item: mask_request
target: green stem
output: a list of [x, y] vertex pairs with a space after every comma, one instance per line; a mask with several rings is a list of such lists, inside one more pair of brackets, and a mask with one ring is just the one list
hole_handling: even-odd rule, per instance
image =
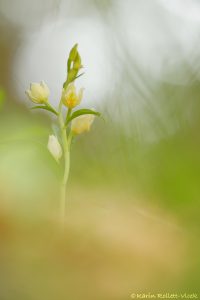
[[70, 153], [71, 143], [72, 141], [74, 136], [71, 130], [70, 131], [70, 132], [68, 136], [68, 145], [69, 151]]
[[61, 191], [60, 208], [60, 217], [61, 225], [63, 226], [65, 222], [66, 206], [66, 187], [69, 175], [70, 163], [70, 152], [68, 151], [66, 151], [64, 155], [65, 166], [64, 167], [64, 173], [63, 178], [61, 184]]
[[60, 208], [60, 216], [61, 226], [63, 226], [65, 222], [65, 218], [66, 202], [66, 187], [69, 175], [70, 163], [70, 151], [67, 138], [65, 124], [64, 119], [62, 113], [62, 100], [60, 100], [59, 109], [58, 119], [61, 132], [61, 136], [63, 149], [64, 155], [64, 171], [63, 178], [61, 184], [61, 189]]
[[70, 107], [67, 112], [65, 124], [65, 129], [67, 126], [68, 120], [70, 117], [72, 109]]

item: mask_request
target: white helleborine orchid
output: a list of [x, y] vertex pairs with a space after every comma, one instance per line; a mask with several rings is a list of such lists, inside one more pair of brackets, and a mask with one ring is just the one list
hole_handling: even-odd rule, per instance
[[39, 83], [32, 83], [26, 93], [30, 100], [36, 104], [30, 109], [41, 109], [52, 113], [57, 122], [56, 131], [56, 135], [49, 135], [47, 146], [47, 148], [58, 164], [62, 157], [62, 165], [60, 164], [62, 171], [62, 176], [60, 194], [60, 218], [62, 229], [63, 231], [66, 218], [66, 210], [65, 206], [66, 200], [66, 186], [68, 181], [70, 169], [70, 154], [72, 141], [76, 138], [76, 135], [89, 131], [94, 120], [95, 116], [101, 117], [100, 113], [94, 110], [86, 108], [81, 108], [74, 111], [74, 109], [81, 103], [83, 96], [83, 88], [77, 90], [74, 83], [78, 77], [84, 74], [79, 74], [80, 69], [83, 67], [82, 64], [81, 57], [78, 51], [78, 44], [75, 44], [71, 50], [67, 62], [67, 72], [65, 81], [61, 92], [62, 94], [58, 104], [58, 108], [54, 108], [49, 101], [49, 96], [50, 92], [48, 86], [43, 81]]
[[27, 94], [31, 101], [37, 104], [43, 104], [48, 103], [48, 100], [50, 92], [48, 87], [43, 81], [39, 83], [31, 83], [30, 85], [30, 89], [26, 90], [26, 94]]
[[62, 149], [60, 144], [56, 136], [52, 135], [50, 135], [49, 138], [47, 147], [49, 151], [55, 159], [58, 163], [59, 161], [62, 156]]
[[82, 87], [77, 94], [76, 89], [76, 88], [74, 84], [75, 83], [70, 83], [66, 89], [63, 89], [62, 96], [62, 101], [64, 105], [71, 109], [78, 105], [81, 101], [83, 96], [83, 89]]
[[82, 115], [78, 117], [73, 120], [72, 119], [71, 129], [74, 135], [75, 134], [80, 134], [84, 132], [89, 131], [92, 124], [94, 120], [95, 116], [91, 114], [86, 114], [88, 115]]

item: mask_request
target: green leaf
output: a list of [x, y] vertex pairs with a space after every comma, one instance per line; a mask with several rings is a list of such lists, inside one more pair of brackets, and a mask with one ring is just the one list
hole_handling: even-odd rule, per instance
[[74, 119], [82, 115], [92, 114], [97, 116], [99, 117], [102, 115], [98, 112], [90, 109], [81, 109], [79, 110], [78, 110], [72, 113], [72, 115], [67, 119], [66, 124], [66, 125]]
[[75, 80], [76, 79], [82, 76], [83, 74], [84, 76], [84, 72], [82, 73], [77, 76], [76, 76]]
[[51, 112], [55, 114], [55, 115], [59, 115], [58, 114], [53, 108], [48, 106], [44, 106], [40, 105], [41, 106], [35, 106], [30, 109], [43, 109]]
[[71, 62], [73, 62], [69, 59], [68, 58], [67, 65], [67, 72], [69, 72], [71, 67]]

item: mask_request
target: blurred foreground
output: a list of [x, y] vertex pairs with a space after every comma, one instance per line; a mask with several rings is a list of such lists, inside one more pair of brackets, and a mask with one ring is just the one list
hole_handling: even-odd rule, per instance
[[[191, 143], [187, 144], [182, 136], [170, 138], [152, 145], [135, 143], [114, 125], [105, 131], [106, 123], [96, 121], [96, 128], [89, 134], [79, 138], [73, 145], [71, 174], [68, 187], [68, 197], [66, 223], [64, 230], [60, 230], [58, 212], [60, 168], [53, 159], [46, 149], [49, 129], [49, 119], [42, 114], [19, 111], [1, 115], [0, 178], [1, 182], [0, 195], [1, 200], [0, 213], [0, 232], [1, 248], [0, 253], [1, 299], [89, 299], [129, 299], [132, 292], [198, 292], [199, 264], [198, 258], [199, 242], [197, 238], [199, 234], [198, 201], [198, 184], [194, 190], [198, 176], [194, 172], [197, 167], [198, 157], [197, 149]], [[188, 184], [184, 185], [186, 176]]]

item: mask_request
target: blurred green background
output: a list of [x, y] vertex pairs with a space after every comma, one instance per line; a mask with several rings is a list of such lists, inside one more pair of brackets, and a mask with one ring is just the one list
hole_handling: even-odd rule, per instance
[[[200, 2], [195, 0], [140, 0], [75, 0], [44, 0], [40, 1], [10, 0], [0, 0], [0, 222], [0, 300], [24, 299], [39, 300], [49, 299], [126, 300], [133, 293], [172, 293], [200, 293], [199, 221], [200, 167], [200, 83], [200, 53], [199, 49], [200, 35]], [[31, 82], [45, 81], [51, 89], [51, 103], [57, 106], [62, 84], [65, 80], [67, 56], [70, 49], [78, 41], [85, 73], [77, 82], [78, 86], [85, 86], [84, 107], [92, 107], [102, 112], [105, 120], [96, 119], [92, 131], [77, 138], [72, 145], [71, 171], [67, 191], [67, 217], [65, 230], [60, 232], [58, 223], [59, 199], [59, 182], [62, 175], [62, 165], [58, 166], [47, 150], [48, 135], [52, 133], [52, 125], [56, 121], [47, 113], [29, 110], [31, 103], [27, 100], [24, 92]]]

